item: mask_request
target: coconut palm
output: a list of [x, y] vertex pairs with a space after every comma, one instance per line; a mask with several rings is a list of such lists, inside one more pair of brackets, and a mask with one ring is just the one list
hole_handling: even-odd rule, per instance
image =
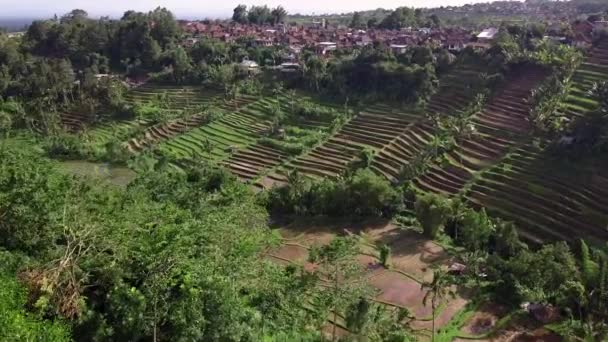
[[4, 132], [4, 137], [2, 137], [2, 145], [0, 146], [2, 150], [4, 149], [4, 145], [7, 141], [9, 137], [11, 126], [12, 128], [12, 119], [9, 113], [0, 110], [0, 132]]
[[439, 302], [447, 297], [455, 298], [455, 294], [451, 289], [453, 282], [453, 278], [445, 271], [438, 268], [433, 269], [433, 280], [430, 282], [423, 282], [420, 289], [427, 291], [423, 299], [423, 305], [427, 306], [427, 301], [431, 300], [432, 314], [432, 342], [434, 342], [435, 334], [435, 327], [436, 309]]

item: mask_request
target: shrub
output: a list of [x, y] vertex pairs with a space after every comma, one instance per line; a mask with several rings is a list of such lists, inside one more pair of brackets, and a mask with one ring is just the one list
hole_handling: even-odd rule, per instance
[[137, 118], [141, 120], [149, 120], [153, 123], [160, 123], [165, 122], [168, 118], [167, 112], [154, 103], [146, 103], [142, 104], [136, 104], [131, 108]]
[[375, 153], [373, 149], [368, 147], [365, 147], [360, 153], [359, 157], [364, 168], [368, 168], [372, 163], [374, 158]]
[[415, 206], [415, 210], [417, 218], [423, 230], [424, 234], [431, 238], [436, 238], [438, 234], [447, 221], [451, 213], [450, 206], [450, 201], [439, 195], [433, 194], [427, 194], [417, 199]]
[[80, 137], [72, 134], [60, 133], [61, 134], [52, 135], [44, 140], [43, 147], [47, 154], [51, 157], [62, 159], [79, 159], [83, 157], [83, 146]]
[[383, 267], [387, 268], [391, 265], [389, 264], [390, 260], [391, 250], [389, 246], [385, 244], [384, 244], [379, 247], [380, 256], [380, 262]]
[[259, 139], [258, 142], [263, 145], [273, 148], [294, 156], [301, 154], [304, 150], [304, 146], [298, 143], [292, 143], [279, 141], [271, 138], [264, 137]]
[[327, 179], [319, 181], [313, 181], [299, 177], [290, 177], [288, 185], [280, 188], [273, 188], [268, 196], [267, 206], [272, 212], [286, 214], [298, 214], [340, 216], [350, 216], [355, 215], [362, 216], [391, 217], [402, 208], [401, 194], [385, 179], [375, 174], [371, 171], [361, 169], [352, 176], [334, 181]]
[[484, 250], [487, 249], [491, 238], [495, 230], [494, 225], [484, 210], [478, 212], [468, 208], [464, 213], [460, 221], [461, 229], [460, 227], [461, 234], [459, 234], [459, 241], [467, 250], [474, 251]]
[[303, 100], [297, 102], [294, 108], [294, 115], [299, 118], [312, 119], [331, 120], [338, 116], [338, 111], [334, 109], [325, 107], [309, 101]]
[[0, 290], [0, 329], [4, 341], [50, 341], [55, 342], [66, 341], [70, 341], [69, 329], [65, 325], [48, 320], [44, 320], [24, 310], [27, 300], [27, 295], [25, 290], [14, 277], [0, 273], [0, 283], [2, 283]]

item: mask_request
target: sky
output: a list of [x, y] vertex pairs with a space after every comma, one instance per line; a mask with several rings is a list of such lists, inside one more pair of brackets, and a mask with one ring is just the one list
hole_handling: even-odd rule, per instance
[[240, 3], [246, 4], [248, 6], [266, 4], [271, 7], [281, 5], [287, 9], [289, 13], [317, 14], [350, 12], [358, 10], [366, 10], [380, 8], [392, 9], [400, 6], [419, 7], [433, 7], [464, 4], [478, 2], [488, 2], [488, 0], [354, 0], [0, 0], [0, 17], [41, 17], [45, 18], [56, 14], [61, 15], [75, 8], [85, 9], [91, 16], [108, 15], [114, 17], [120, 16], [127, 10], [148, 11], [159, 6], [168, 8], [175, 13], [178, 18], [221, 18], [230, 16], [234, 8]]

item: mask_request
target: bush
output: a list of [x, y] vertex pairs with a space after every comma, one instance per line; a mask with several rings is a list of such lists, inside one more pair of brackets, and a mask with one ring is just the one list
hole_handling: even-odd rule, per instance
[[265, 137], [258, 140], [258, 143], [281, 151], [293, 156], [300, 155], [304, 150], [304, 146], [298, 143], [292, 143], [279, 141], [274, 139]]
[[450, 201], [439, 195], [433, 194], [427, 194], [417, 199], [415, 206], [415, 210], [417, 218], [423, 230], [424, 234], [431, 238], [436, 238], [441, 229], [443, 228], [449, 217], [451, 212], [450, 205]]
[[465, 212], [460, 221], [461, 226], [460, 230], [461, 232], [458, 236], [461, 244], [470, 251], [478, 251], [487, 249], [491, 238], [494, 233], [494, 225], [484, 210], [478, 212], [469, 208]]
[[310, 119], [318, 119], [326, 121], [332, 120], [339, 115], [338, 111], [334, 109], [325, 107], [309, 101], [301, 100], [303, 101], [298, 101], [294, 108], [294, 115], [299, 118]]
[[355, 215], [360, 216], [391, 217], [402, 208], [401, 194], [385, 179], [375, 174], [371, 171], [362, 169], [358, 171], [352, 176], [334, 181], [327, 179], [319, 181], [313, 181], [301, 178], [298, 174], [290, 176], [289, 184], [280, 188], [274, 188], [269, 192], [267, 206], [272, 212], [284, 214], [342, 216], [350, 216]]
[[51, 342], [70, 341], [69, 330], [62, 324], [43, 319], [27, 312], [24, 309], [27, 299], [26, 291], [13, 276], [0, 273], [0, 306], [0, 333], [4, 341], [49, 341]]
[[135, 115], [138, 119], [150, 120], [153, 123], [160, 123], [165, 122], [168, 118], [167, 112], [161, 108], [157, 104], [151, 103], [145, 103], [143, 104], [137, 104], [133, 106], [133, 111]]
[[50, 136], [43, 142], [43, 148], [47, 153], [51, 157], [62, 159], [79, 159], [83, 157], [83, 145], [79, 136], [71, 134], [60, 133], [60, 134]]
[[383, 244], [379, 249], [379, 256], [380, 262], [383, 267], [387, 268], [390, 266], [390, 262], [391, 250], [390, 246]]

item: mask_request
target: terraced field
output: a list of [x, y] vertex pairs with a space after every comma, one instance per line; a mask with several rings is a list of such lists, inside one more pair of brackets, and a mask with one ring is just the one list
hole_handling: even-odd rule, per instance
[[572, 77], [572, 84], [567, 100], [563, 102], [562, 115], [571, 118], [579, 117], [583, 115], [587, 112], [594, 109], [599, 104], [587, 94], [595, 82], [608, 80], [608, 39], [606, 39], [592, 49], [587, 57]]
[[[131, 89], [125, 96], [126, 101], [131, 104], [138, 103], [140, 104], [148, 102], [156, 98], [162, 100], [163, 104], [169, 106], [168, 110], [180, 110], [202, 106], [217, 102], [221, 97], [218, 91], [206, 89], [201, 87], [187, 86], [167, 86], [152, 84], [147, 84]], [[70, 132], [77, 132], [92, 124], [91, 117], [76, 111], [66, 111], [61, 114], [61, 124]]]
[[426, 112], [444, 115], [453, 115], [463, 110], [478, 93], [483, 90], [483, 86], [480, 85], [481, 81], [481, 74], [487, 71], [482, 65], [473, 65], [465, 64], [458, 66], [447, 74], [441, 77], [439, 84], [439, 88], [436, 93], [431, 98], [425, 110]]
[[106, 122], [95, 126], [90, 129], [84, 131], [84, 133], [88, 138], [90, 142], [100, 146], [121, 137], [127, 137], [133, 134], [134, 132], [143, 127], [149, 126], [148, 121], [134, 120], [128, 121], [118, 121]]
[[[128, 143], [129, 150], [133, 152], [138, 152], [147, 147], [153, 146], [163, 141], [171, 139], [179, 135], [187, 132], [206, 123], [208, 121], [203, 113], [199, 113], [189, 117], [172, 120], [168, 122], [150, 127], [139, 137], [131, 139]], [[251, 97], [243, 97], [230, 101], [226, 101], [215, 99], [209, 99], [207, 103], [228, 113], [235, 108], [240, 108], [246, 106], [255, 100]]]
[[482, 173], [479, 177], [465, 193], [465, 197], [474, 204], [487, 208], [492, 214], [517, 223], [523, 238], [538, 243], [555, 240], [572, 241], [580, 237], [601, 243], [608, 240], [608, 176], [604, 171], [608, 165], [595, 160], [591, 163], [578, 163], [560, 162], [545, 155], [529, 143], [515, 150], [499, 164]]
[[76, 132], [80, 131], [86, 127], [90, 122], [89, 118], [85, 115], [80, 113], [74, 112], [64, 112], [60, 114], [61, 125], [69, 132]]
[[[517, 223], [524, 238], [535, 243], [563, 240], [568, 241], [583, 238], [603, 244], [608, 238], [608, 177], [604, 171], [608, 165], [597, 158], [591, 161], [579, 161], [572, 163], [556, 160], [528, 142], [515, 149], [498, 164], [479, 174], [478, 179], [470, 183], [463, 193], [471, 203], [487, 208], [492, 214]], [[596, 108], [598, 104], [588, 97], [587, 92], [594, 82], [608, 79], [608, 42], [605, 41], [592, 50], [589, 56], [576, 72], [573, 79], [574, 84], [569, 95], [564, 101], [567, 117], [579, 117]]]
[[415, 186], [421, 190], [450, 195], [457, 194], [477, 172], [493, 165], [508, 153], [511, 148], [527, 139], [527, 135], [532, 128], [528, 118], [530, 107], [527, 100], [532, 89], [538, 85], [546, 76], [545, 72], [536, 68], [528, 68], [514, 71], [510, 77], [506, 80], [505, 85], [489, 103], [481, 113], [475, 115], [473, 120], [479, 133], [461, 142], [457, 148], [447, 154], [448, 163], [444, 165], [432, 165], [426, 173], [414, 180]]
[[144, 85], [131, 89], [124, 98], [129, 103], [137, 103], [141, 104], [157, 99], [162, 101], [163, 105], [167, 106], [169, 110], [181, 110], [209, 105], [216, 102], [222, 97], [220, 91], [212, 90], [197, 86], [169, 86], [153, 84], [144, 84]]
[[[271, 147], [261, 142], [259, 142], [247, 148], [236, 152], [228, 159], [225, 165], [235, 174], [244, 180], [249, 181], [254, 180], [273, 169], [278, 167], [287, 161], [291, 156], [276, 148]], [[315, 132], [313, 131], [327, 132], [329, 128], [330, 123], [316, 120], [303, 120], [297, 123], [298, 128], [303, 128], [308, 131]], [[271, 186], [272, 182], [268, 183], [268, 180], [260, 179], [253, 185], [264, 188]]]
[[[402, 167], [417, 156], [429, 143], [433, 136], [434, 126], [426, 120], [422, 120], [406, 128], [388, 144], [378, 151], [371, 165], [372, 170], [393, 182], [398, 181]], [[468, 66], [458, 68], [441, 79], [439, 91], [431, 99], [425, 110], [436, 115], [455, 115], [463, 111], [478, 93], [471, 86], [478, 81], [478, 75], [481, 71], [479, 68]]]
[[250, 97], [251, 102], [245, 104], [237, 111], [228, 113], [218, 120], [180, 135], [172, 139], [164, 141], [159, 145], [161, 149], [178, 157], [186, 158], [211, 160], [219, 162], [224, 160], [237, 151], [255, 143], [259, 137], [265, 134], [270, 127], [270, 121], [271, 109], [276, 100], [272, 98], [265, 98], [255, 101]]
[[[265, 99], [258, 107], [258, 116], [267, 127], [259, 136], [257, 141], [246, 147], [235, 151], [222, 164], [242, 180], [251, 182], [260, 189], [269, 186], [262, 177], [295, 156], [294, 153], [288, 153], [277, 146], [281, 144], [291, 144], [309, 146], [311, 139], [313, 144], [325, 135], [329, 134], [332, 119], [327, 117], [312, 118], [289, 114], [295, 110], [291, 107], [293, 99], [287, 94], [280, 94]], [[281, 126], [281, 134], [277, 135], [269, 134], [270, 122], [270, 113], [278, 106], [286, 116], [286, 120]], [[298, 101], [303, 101], [307, 103], [312, 103], [324, 109], [337, 109], [335, 105], [321, 102], [307, 95], [298, 94]]]
[[[415, 150], [425, 146], [432, 135], [432, 125], [426, 122], [422, 111], [413, 111], [403, 110], [384, 104], [368, 107], [343, 127], [337, 134], [305, 155], [293, 160], [283, 168], [268, 175], [263, 181], [265, 186], [285, 183], [289, 170], [296, 170], [303, 174], [314, 177], [335, 177], [342, 174], [353, 161], [357, 159], [366, 147], [377, 152], [372, 165], [372, 169], [392, 180], [396, 180], [402, 166], [415, 154]], [[479, 82], [480, 69], [475, 66], [460, 66], [442, 78], [438, 92], [433, 96], [426, 109], [427, 112], [441, 115], [452, 114], [462, 111], [476, 94], [472, 85]]]
[[[285, 169], [294, 169], [306, 175], [317, 177], [335, 177], [343, 173], [351, 162], [355, 160], [364, 148], [380, 149], [391, 141], [414, 122], [421, 118], [420, 114], [404, 112], [386, 105], [376, 105], [365, 110], [340, 129], [336, 134], [323, 144], [315, 148], [307, 154], [292, 161]], [[286, 181], [286, 172], [285, 170], [269, 175], [270, 179], [280, 183]]]
[[143, 136], [129, 140], [127, 144], [128, 150], [134, 153], [139, 152], [148, 147], [155, 145], [159, 142], [165, 140], [170, 139], [178, 135], [186, 132], [205, 123], [205, 117], [201, 115], [195, 115], [189, 118], [174, 120], [164, 124], [155, 125], [147, 129], [143, 134]]

